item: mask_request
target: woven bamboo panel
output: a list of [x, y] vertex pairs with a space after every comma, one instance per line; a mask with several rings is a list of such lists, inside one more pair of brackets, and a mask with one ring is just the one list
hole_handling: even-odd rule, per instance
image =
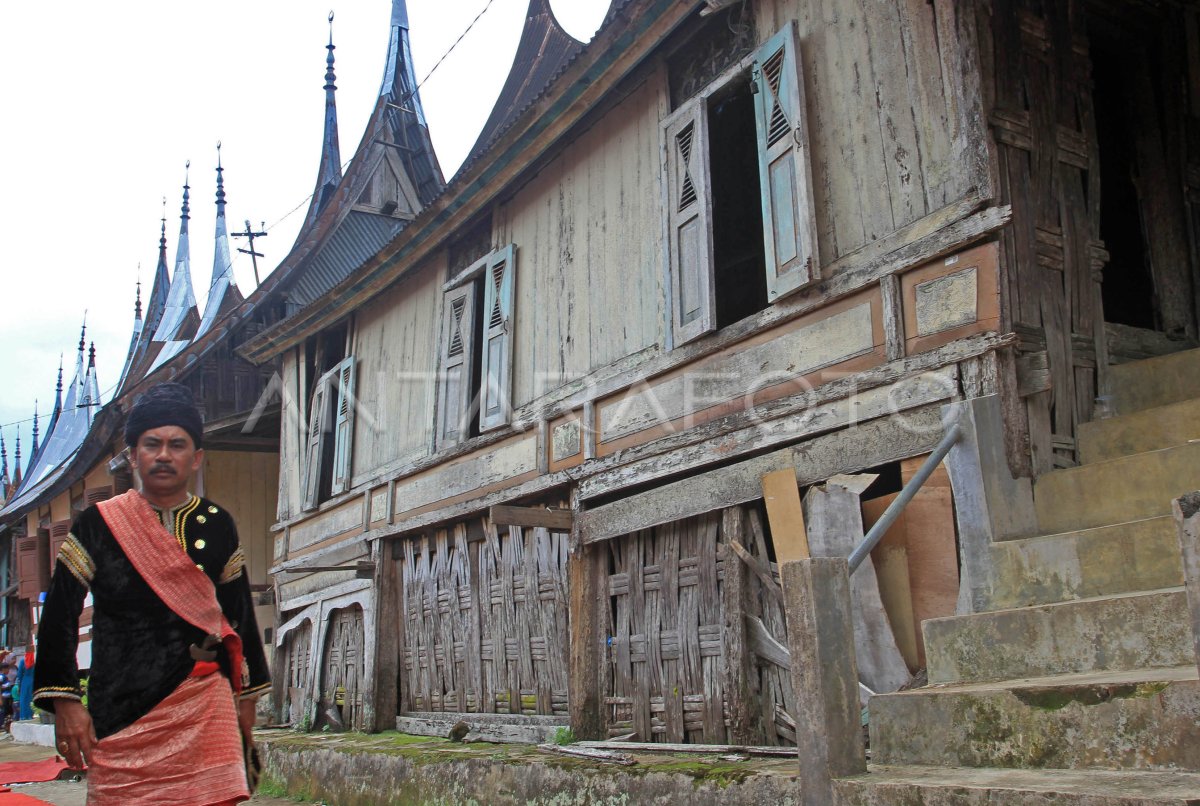
[[[608, 592], [611, 601], [609, 631], [610, 688], [606, 698], [609, 735], [635, 733], [640, 741], [721, 744], [728, 742], [729, 693], [722, 687], [729, 658], [722, 639], [724, 612], [722, 585], [727, 564], [741, 561], [726, 547], [735, 538], [779, 578], [769, 559], [761, 516], [756, 505], [735, 508], [739, 513], [737, 534], [722, 534], [722, 511], [648, 529], [609, 541], [610, 561]], [[749, 688], [759, 741], [774, 744], [794, 744], [793, 699], [788, 671], [755, 657]], [[759, 581], [751, 579], [748, 615], [760, 618], [776, 640], [786, 646], [787, 636], [781, 603], [764, 592]]]
[[[568, 536], [540, 528], [496, 527], [486, 521], [461, 524], [402, 543], [399, 574], [404, 621], [400, 697], [400, 712], [424, 711], [497, 713], [519, 715], [566, 715], [568, 711], [567, 686], [567, 656], [568, 640], [566, 566]], [[468, 540], [471, 525], [478, 529]]]

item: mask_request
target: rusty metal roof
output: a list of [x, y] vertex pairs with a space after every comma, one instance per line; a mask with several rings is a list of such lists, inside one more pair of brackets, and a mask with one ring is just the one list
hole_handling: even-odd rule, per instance
[[543, 92], [565, 67], [582, 49], [585, 44], [570, 36], [560, 25], [554, 15], [548, 0], [530, 0], [522, 33], [508, 76], [489, 117], [459, 170], [460, 173], [486, 151], [496, 139], [500, 137]]

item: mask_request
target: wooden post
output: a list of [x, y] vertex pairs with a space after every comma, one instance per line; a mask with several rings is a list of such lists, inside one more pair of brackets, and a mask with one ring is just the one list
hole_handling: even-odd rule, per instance
[[799, 802], [805, 806], [825, 806], [833, 802], [832, 779], [866, 772], [854, 644], [848, 565], [844, 558], [815, 558], [785, 563], [781, 567], [787, 622], [792, 677], [796, 701], [797, 747], [799, 763]]
[[395, 729], [398, 710], [398, 684], [400, 665], [401, 632], [403, 625], [397, 575], [397, 562], [393, 555], [393, 541], [380, 541], [377, 548], [375, 574], [375, 589], [374, 650], [375, 654], [374, 673], [369, 683], [370, 689], [364, 698], [366, 706], [363, 723], [366, 730], [376, 732]]
[[991, 541], [1035, 535], [1038, 531], [1033, 507], [1032, 486], [1028, 478], [1013, 478], [1008, 469], [1003, 438], [1003, 422], [999, 395], [990, 395], [943, 406], [942, 413], [945, 424], [958, 422], [962, 434], [945, 459], [953, 493], [961, 563], [961, 580], [957, 610], [961, 614], [979, 612], [987, 609], [991, 593], [993, 571], [991, 553]]
[[1200, 669], [1200, 491], [1195, 491], [1174, 499], [1172, 507], [1178, 530], [1178, 536], [1183, 563], [1184, 579], [1193, 637], [1195, 662]]
[[602, 562], [608, 550], [604, 543], [582, 545], [577, 534], [573, 534], [567, 560], [569, 639], [568, 680], [569, 717], [572, 731], [578, 739], [599, 740], [607, 738], [603, 704], [604, 683], [607, 673], [605, 646], [606, 636], [606, 620], [600, 617], [607, 602], [606, 570]]
[[[873, 691], [883, 693], [894, 692], [910, 680], [908, 668], [899, 649], [880, 596], [878, 581], [869, 555], [849, 580], [852, 596], [850, 616], [853, 627], [852, 644], [857, 653], [856, 667], [864, 684]], [[809, 543], [815, 556], [846, 558], [862, 542], [864, 535], [860, 497], [855, 484], [853, 490], [835, 478], [808, 490], [804, 500], [805, 513], [809, 528]]]
[[755, 720], [753, 715], [755, 698], [751, 690], [752, 654], [747, 637], [745, 620], [749, 585], [749, 569], [731, 547], [734, 542], [745, 543], [742, 507], [734, 506], [725, 509], [722, 514], [721, 541], [724, 551], [723, 601], [724, 619], [723, 651], [725, 659], [724, 679], [722, 685], [727, 705], [729, 722], [729, 741], [734, 744], [756, 744]]

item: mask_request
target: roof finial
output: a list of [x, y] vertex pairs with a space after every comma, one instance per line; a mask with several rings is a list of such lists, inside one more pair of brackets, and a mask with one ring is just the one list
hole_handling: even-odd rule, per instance
[[55, 405], [52, 419], [57, 419], [57, 416], [61, 413], [62, 407], [63, 375], [63, 357], [60, 352], [60, 361], [56, 386], [56, 392]]
[[32, 456], [36, 456], [39, 449], [39, 424], [37, 400], [35, 398], [35, 404], [32, 429]]
[[91, 342], [89, 346], [89, 361], [88, 366], [89, 372], [95, 368], [95, 362], [96, 350], [93, 342]]
[[331, 9], [328, 16], [329, 26], [329, 41], [327, 47], [328, 52], [327, 59], [327, 71], [325, 77], [326, 82], [324, 89], [328, 92], [332, 91], [336, 89], [334, 67], [335, 60], [334, 53], [335, 48], [332, 37], [332, 25], [334, 18], [334, 13]]
[[82, 327], [81, 325], [81, 335], [78, 347], [79, 353], [82, 355], [85, 349], [86, 333], [86, 318], [87, 312], [85, 308]]
[[19, 470], [21, 462], [20, 433], [18, 428], [16, 438], [15, 459], [14, 463], [16, 468]]
[[142, 318], [141, 284], [140, 279], [140, 261], [138, 264], [138, 278], [136, 283], [135, 302], [135, 318], [139, 320]]
[[185, 223], [190, 217], [190, 209], [189, 205], [190, 191], [189, 179], [190, 165], [190, 160], [185, 161], [185, 182], [183, 186], [183, 199], [181, 211], [181, 218]]
[[217, 188], [216, 193], [217, 217], [224, 217], [225, 213], [225, 192], [223, 186], [223, 169], [221, 161], [221, 149], [222, 143], [218, 140], [217, 147], [218, 164], [216, 169], [217, 175]]

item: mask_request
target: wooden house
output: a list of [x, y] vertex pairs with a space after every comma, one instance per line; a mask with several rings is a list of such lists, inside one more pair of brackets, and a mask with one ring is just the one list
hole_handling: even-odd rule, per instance
[[[274, 555], [285, 719], [337, 719], [359, 728], [453, 724], [461, 715], [514, 727], [570, 724], [578, 736], [638, 733], [643, 740], [789, 743], [791, 683], [770, 658], [787, 637], [769, 568], [794, 549], [768, 516], [761, 476], [792, 467], [801, 488], [867, 470], [879, 476], [872, 493], [889, 494], [941, 437], [943, 404], [996, 395], [1003, 417], [994, 454], [1017, 482], [1076, 462], [1075, 432], [1103, 402], [1109, 362], [1196, 345], [1200, 66], [1197, 10], [1185, 3], [1039, 0], [845, 2], [616, 0], [592, 42], [579, 44], [560, 28], [545, 0], [532, 0], [511, 73], [484, 131], [461, 169], [393, 238], [345, 276], [241, 345], [240, 354], [255, 362], [279, 361], [286, 395], [280, 437], [280, 491]], [[951, 569], [950, 595], [925, 616], [953, 613], [958, 582], [953, 528], [929, 561]]]

